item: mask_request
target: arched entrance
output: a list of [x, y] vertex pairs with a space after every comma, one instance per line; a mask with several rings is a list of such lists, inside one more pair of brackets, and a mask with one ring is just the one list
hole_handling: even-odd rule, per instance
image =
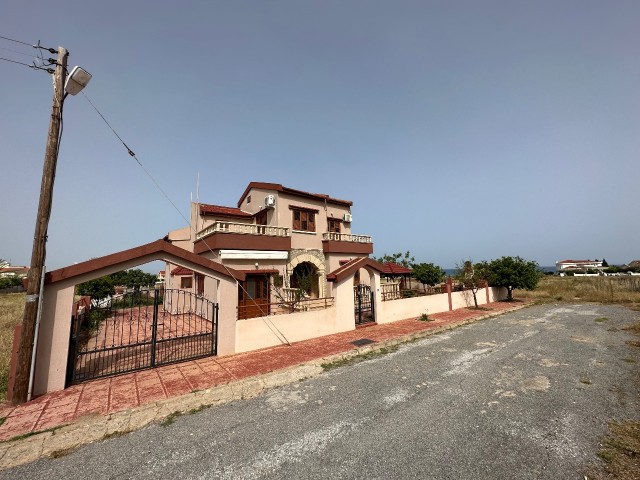
[[[286, 269], [286, 276], [285, 282], [287, 287], [294, 288], [303, 288], [312, 298], [324, 298], [326, 291], [326, 278], [324, 254], [320, 251], [312, 250], [292, 250], [290, 253], [290, 259]], [[306, 285], [301, 285], [301, 280], [306, 284], [311, 283], [310, 288]]]
[[290, 286], [294, 289], [301, 289], [312, 298], [319, 298], [320, 296], [319, 280], [318, 275], [318, 268], [313, 264], [309, 262], [302, 262], [294, 268], [290, 278]]

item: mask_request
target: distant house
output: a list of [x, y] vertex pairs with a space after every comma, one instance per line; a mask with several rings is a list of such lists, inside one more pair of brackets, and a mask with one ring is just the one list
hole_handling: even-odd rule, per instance
[[29, 267], [23, 266], [5, 266], [0, 268], [0, 278], [6, 278], [11, 277], [24, 278], [28, 276]]
[[[165, 239], [174, 245], [243, 273], [247, 278], [238, 284], [239, 317], [246, 318], [269, 314], [269, 304], [277, 300], [274, 291], [276, 285], [285, 294], [296, 289], [311, 278], [311, 285], [305, 289], [310, 298], [322, 298], [328, 296], [328, 275], [351, 260], [368, 256], [374, 251], [371, 236], [353, 234], [351, 230], [351, 201], [338, 199], [325, 194], [311, 193], [272, 183], [250, 182], [234, 207], [196, 203], [191, 203], [190, 226], [170, 232]], [[207, 285], [203, 276], [185, 268], [167, 263], [165, 270], [165, 287], [185, 289], [204, 296]]]
[[597, 260], [565, 260], [556, 262], [556, 272], [560, 273], [573, 271], [577, 270], [598, 269], [603, 269], [603, 261]]
[[628, 265], [629, 267], [633, 269], [637, 269], [640, 268], [640, 260], [632, 260]]

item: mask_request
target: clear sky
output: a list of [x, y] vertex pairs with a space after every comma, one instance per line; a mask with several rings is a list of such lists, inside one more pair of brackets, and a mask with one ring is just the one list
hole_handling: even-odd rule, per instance
[[[69, 66], [80, 65], [94, 75], [85, 91], [185, 216], [200, 173], [200, 202], [234, 206], [250, 180], [268, 182], [354, 201], [352, 232], [373, 236], [375, 255], [410, 250], [417, 260], [451, 268], [464, 259], [479, 261], [515, 254], [549, 266], [559, 259], [605, 259], [610, 263], [625, 263], [640, 257], [638, 191], [640, 175], [640, 2], [620, 0], [459, 1], [291, 0], [59, 2], [4, 0], [0, 36], [70, 50]], [[67, 97], [49, 235], [47, 267], [52, 269], [147, 243], [186, 223], [126, 151], [83, 96]], [[0, 60], [0, 258], [29, 265], [52, 95], [50, 75]], [[30, 63], [33, 48], [0, 39], [0, 57]]]

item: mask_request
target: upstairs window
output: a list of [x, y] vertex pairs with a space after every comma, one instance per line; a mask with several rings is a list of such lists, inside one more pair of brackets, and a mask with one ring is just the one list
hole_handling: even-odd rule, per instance
[[340, 233], [341, 223], [341, 221], [337, 219], [329, 218], [328, 221], [328, 232], [331, 233]]
[[314, 232], [316, 231], [315, 220], [315, 212], [311, 210], [304, 210], [296, 208], [292, 208], [293, 218], [293, 230], [301, 231]]
[[255, 215], [256, 223], [258, 225], [267, 225], [267, 212], [266, 208]]

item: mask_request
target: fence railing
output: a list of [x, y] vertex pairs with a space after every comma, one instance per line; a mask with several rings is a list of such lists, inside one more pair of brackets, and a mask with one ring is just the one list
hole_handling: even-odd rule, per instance
[[334, 297], [323, 297], [321, 298], [307, 298], [294, 301], [263, 302], [253, 303], [238, 306], [238, 319], [244, 319], [253, 318], [261, 315], [255, 315], [256, 310], [266, 312], [270, 312], [270, 315], [278, 315], [309, 311], [326, 309], [334, 305]]
[[358, 235], [346, 234], [331, 232], [323, 233], [323, 240], [334, 241], [339, 241], [359, 243], [372, 243], [372, 237], [365, 235]]
[[234, 222], [220, 221], [216, 221], [215, 223], [196, 233], [196, 241], [215, 233], [229, 233], [255, 235], [261, 235], [283, 237], [290, 237], [290, 232], [289, 228], [265, 225], [247, 224]]
[[[386, 301], [419, 296], [426, 296], [439, 294], [447, 292], [445, 285], [430, 286], [426, 286], [422, 288], [406, 289], [400, 289], [400, 282], [390, 282], [388, 283], [381, 283], [381, 287], [382, 301]], [[452, 291], [461, 291], [463, 290], [462, 286], [454, 285], [452, 287]]]
[[382, 301], [394, 300], [402, 298], [400, 288], [400, 282], [390, 282], [386, 283], [381, 283], [381, 289]]

